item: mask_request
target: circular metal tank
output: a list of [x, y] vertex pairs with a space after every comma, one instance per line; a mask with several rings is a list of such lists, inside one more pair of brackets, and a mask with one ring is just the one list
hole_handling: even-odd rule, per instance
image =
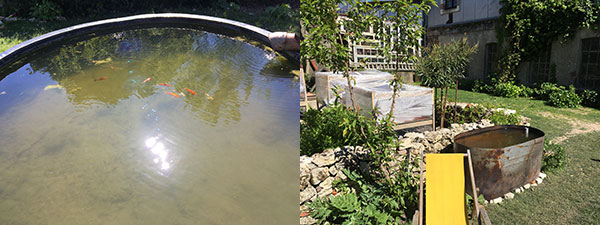
[[[532, 127], [511, 125], [502, 125], [473, 130], [459, 134], [454, 139], [454, 153], [466, 153], [470, 148], [476, 184], [479, 189], [479, 193], [483, 195], [485, 199], [490, 200], [501, 196], [536, 179], [540, 172], [543, 152], [544, 134], [541, 130]], [[470, 182], [470, 177], [466, 169], [466, 182]], [[471, 194], [470, 185], [466, 185], [469, 193]]]

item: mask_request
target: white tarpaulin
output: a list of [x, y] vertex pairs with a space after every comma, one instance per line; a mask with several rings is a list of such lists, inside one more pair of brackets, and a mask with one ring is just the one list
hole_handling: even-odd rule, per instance
[[[388, 73], [375, 70], [370, 70], [351, 73], [355, 104], [359, 107], [362, 114], [371, 116], [374, 109], [378, 118], [383, 118], [389, 113], [392, 103], [393, 89], [390, 85], [390, 81], [394, 76]], [[403, 84], [401, 89], [397, 92], [394, 106], [393, 115], [394, 122], [399, 124], [431, 119], [433, 118], [433, 93], [432, 89], [413, 85]], [[335, 99], [335, 95], [331, 89], [336, 87], [343, 103], [349, 106], [351, 105], [350, 95], [347, 91], [347, 80], [340, 73], [322, 72], [316, 74], [317, 96], [320, 101], [325, 104], [332, 104]]]

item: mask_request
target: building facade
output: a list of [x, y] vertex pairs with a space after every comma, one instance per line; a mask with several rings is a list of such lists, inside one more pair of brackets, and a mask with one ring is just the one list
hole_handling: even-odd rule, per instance
[[[490, 74], [496, 73], [499, 49], [495, 30], [500, 16], [499, 11], [501, 7], [499, 0], [438, 0], [439, 7], [433, 7], [429, 13], [425, 22], [425, 26], [427, 30], [426, 43], [431, 44], [436, 43], [443, 44], [466, 36], [470, 44], [478, 44], [477, 52], [472, 56], [470, 64], [467, 69], [467, 78], [485, 80]], [[535, 59], [527, 62], [522, 62], [518, 69], [518, 80], [522, 83], [531, 85], [554, 80], [559, 84], [564, 85], [572, 84], [579, 88], [585, 88], [600, 89], [600, 32], [584, 29], [577, 32], [574, 38], [566, 43], [556, 41]]]

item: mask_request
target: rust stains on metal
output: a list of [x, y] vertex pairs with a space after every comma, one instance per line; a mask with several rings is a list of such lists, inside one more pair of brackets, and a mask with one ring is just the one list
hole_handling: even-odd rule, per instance
[[[541, 166], [541, 159], [543, 152], [543, 145], [544, 133], [537, 129], [529, 127], [508, 125], [510, 126], [497, 126], [470, 131], [460, 134], [455, 137], [454, 152], [458, 152], [465, 153], [467, 149], [471, 149], [476, 184], [486, 199], [491, 199], [499, 197], [508, 192], [514, 189], [532, 181], [538, 176]], [[494, 146], [485, 147], [487, 143]], [[467, 181], [470, 182], [469, 176], [466, 176]], [[499, 145], [507, 145], [509, 146], [497, 147]], [[526, 128], [530, 131], [524, 132]]]

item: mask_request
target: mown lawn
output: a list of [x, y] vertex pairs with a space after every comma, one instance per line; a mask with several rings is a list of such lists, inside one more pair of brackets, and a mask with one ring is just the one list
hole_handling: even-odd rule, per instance
[[[492, 96], [485, 94], [459, 90], [459, 102], [466, 102], [487, 104], [514, 109], [519, 113], [532, 119], [531, 126], [540, 129], [546, 133], [546, 138], [550, 140], [565, 139], [560, 144], [565, 146], [567, 157], [566, 168], [549, 174], [542, 184], [521, 194], [516, 194], [514, 199], [505, 201], [498, 205], [488, 205], [487, 207], [490, 218], [493, 224], [600, 224], [600, 131], [596, 130], [600, 123], [600, 110], [583, 107], [572, 109], [560, 109], [546, 105], [543, 101], [524, 98], [505, 98]], [[577, 134], [564, 139], [564, 135], [573, 129], [579, 129], [582, 127], [586, 127]]]

